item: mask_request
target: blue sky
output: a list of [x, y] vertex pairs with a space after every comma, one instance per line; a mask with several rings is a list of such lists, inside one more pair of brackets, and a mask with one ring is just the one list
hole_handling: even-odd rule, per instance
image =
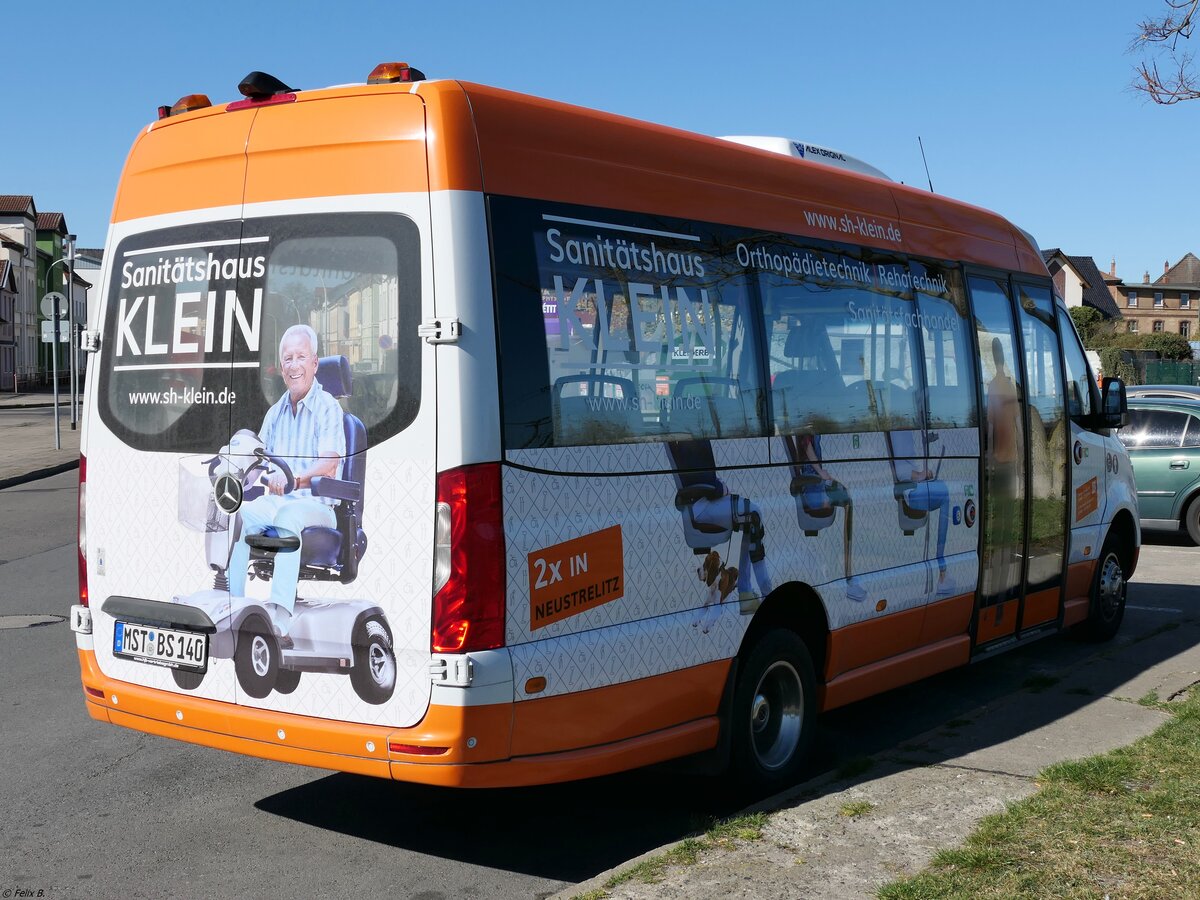
[[935, 190], [997, 211], [1034, 234], [1041, 245], [1093, 257], [1104, 271], [1113, 257], [1127, 282], [1156, 277], [1188, 251], [1199, 252], [1195, 151], [1200, 142], [1200, 101], [1157, 107], [1129, 89], [1136, 58], [1125, 52], [1139, 19], [1159, 13], [1163, 0], [1011, 0], [993, 4], [923, 0], [845, 3], [785, 2], [495, 2], [224, 2], [181, 4], [124, 0], [67, 3], [19, 3], [6, 10], [6, 65], [0, 104], [7, 131], [0, 166], [0, 193], [33, 194], [40, 211], [63, 211], [81, 246], [102, 245], [123, 159], [137, 131], [154, 118], [156, 107], [197, 91], [219, 102], [238, 98], [236, 85], [248, 71], [259, 68], [303, 89], [359, 81], [380, 61], [404, 60], [434, 76], [482, 82], [705, 133], [781, 135], [839, 148], [910, 184], [926, 185], [917, 136], [923, 139]]

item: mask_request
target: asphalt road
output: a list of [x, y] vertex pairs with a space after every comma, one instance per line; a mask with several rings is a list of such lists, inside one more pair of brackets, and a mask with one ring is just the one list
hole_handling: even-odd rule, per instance
[[[44, 890], [46, 897], [280, 896], [339, 897], [371, 892], [415, 900], [543, 897], [701, 828], [709, 817], [733, 813], [744, 799], [727, 795], [718, 783], [667, 767], [576, 784], [515, 791], [455, 792], [429, 789], [251, 759], [102, 725], [85, 714], [72, 635], [65, 622], [0, 632], [0, 890]], [[1080, 663], [1103, 649], [1061, 636], [833, 712], [822, 720], [811, 775], [858, 757], [892, 748], [1025, 685], [1031, 677]], [[66, 616], [75, 588], [75, 472], [0, 491], [0, 618], [22, 614]], [[1193, 571], [1200, 550], [1173, 538], [1146, 546], [1118, 646], [1200, 614], [1200, 597], [1194, 587], [1156, 583], [1156, 573]]]

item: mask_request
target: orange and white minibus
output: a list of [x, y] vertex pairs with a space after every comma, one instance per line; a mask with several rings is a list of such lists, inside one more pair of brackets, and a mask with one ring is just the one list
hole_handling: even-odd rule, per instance
[[80, 475], [79, 600], [72, 617], [88, 713], [114, 725], [266, 758], [448, 787], [523, 785], [589, 777], [703, 752], [760, 788], [795, 779], [819, 713], [1070, 627], [1104, 639], [1117, 631], [1140, 544], [1135, 492], [1126, 453], [1113, 434], [1125, 407], [1121, 382], [1094, 383], [1076, 334], [1031, 238], [996, 214], [902, 185], [837, 151], [783, 139], [709, 137], [384, 64], [363, 84], [300, 92], [257, 71], [244, 80], [236, 103], [187, 96], [137, 136], [117, 190], [102, 275], [104, 298], [84, 338], [89, 354]]

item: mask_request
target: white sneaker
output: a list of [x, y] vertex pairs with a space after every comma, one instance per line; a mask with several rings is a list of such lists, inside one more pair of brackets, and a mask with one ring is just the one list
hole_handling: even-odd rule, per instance
[[847, 598], [853, 602], [858, 603], [864, 602], [867, 598], [867, 593], [857, 578], [852, 577], [847, 580], [846, 591]]

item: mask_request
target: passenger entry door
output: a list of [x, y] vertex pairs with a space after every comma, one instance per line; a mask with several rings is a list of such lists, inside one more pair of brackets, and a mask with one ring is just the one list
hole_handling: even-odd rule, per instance
[[1025, 594], [1018, 628], [1024, 630], [1057, 621], [1062, 603], [1062, 588], [1067, 535], [1068, 456], [1070, 452], [1062, 358], [1057, 331], [1053, 297], [1048, 286], [1017, 282], [1014, 286], [1021, 327], [1028, 424], [1028, 487], [1029, 507]]
[[1026, 449], [1025, 396], [1018, 334], [1006, 279], [976, 275], [969, 280], [979, 356], [979, 370], [982, 387], [981, 450], [983, 476], [981, 495], [981, 573], [976, 625], [976, 645], [984, 644], [1016, 633], [1022, 594], [1025, 543]]

